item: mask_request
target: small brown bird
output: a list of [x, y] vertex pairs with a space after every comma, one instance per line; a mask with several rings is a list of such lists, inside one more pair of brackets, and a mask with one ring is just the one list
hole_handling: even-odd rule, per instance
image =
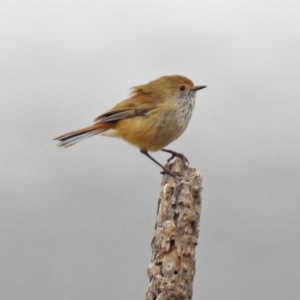
[[171, 76], [163, 76], [146, 84], [133, 87], [131, 97], [119, 103], [109, 110], [96, 118], [93, 125], [59, 136], [55, 139], [60, 141], [59, 146], [68, 147], [86, 138], [99, 134], [106, 136], [118, 137], [138, 147], [140, 151], [161, 167], [165, 173], [174, 174], [163, 166], [152, 157], [148, 152], [161, 150], [172, 154], [170, 160], [176, 156], [184, 158], [182, 154], [169, 150], [163, 148], [179, 137], [185, 130], [188, 124], [194, 108], [196, 91], [204, 88], [207, 86], [195, 86], [192, 81], [185, 77], [177, 75]]

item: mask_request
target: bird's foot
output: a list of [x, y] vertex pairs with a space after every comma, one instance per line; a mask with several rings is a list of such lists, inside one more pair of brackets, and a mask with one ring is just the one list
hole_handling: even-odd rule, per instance
[[166, 160], [169, 162], [176, 157], [177, 157], [184, 161], [185, 163], [186, 161], [188, 165], [189, 163], [189, 162], [187, 158], [182, 154], [171, 150], [166, 149], [162, 149], [162, 151], [172, 154], [170, 155], [172, 156], [168, 159]]
[[165, 175], [167, 174], [173, 177], [179, 176], [183, 176], [178, 172], [175, 172], [170, 170], [166, 168], [165, 169], [164, 167], [162, 172], [160, 172], [160, 174]]

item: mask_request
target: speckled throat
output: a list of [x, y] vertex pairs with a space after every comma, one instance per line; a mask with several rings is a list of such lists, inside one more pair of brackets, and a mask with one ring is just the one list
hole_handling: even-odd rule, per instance
[[177, 98], [177, 100], [180, 107], [178, 124], [179, 123], [181, 125], [186, 127], [191, 117], [195, 104], [195, 93], [189, 93], [191, 94], [179, 95], [181, 96]]

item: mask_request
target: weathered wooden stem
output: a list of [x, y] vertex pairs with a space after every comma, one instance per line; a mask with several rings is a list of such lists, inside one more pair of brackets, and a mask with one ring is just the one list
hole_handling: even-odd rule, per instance
[[195, 168], [189, 168], [184, 160], [178, 158], [168, 166], [173, 172], [177, 172], [182, 175], [174, 177], [165, 174], [162, 181], [155, 228], [155, 234], [152, 243], [152, 257], [151, 262], [148, 268], [148, 274], [150, 282], [146, 296], [146, 300], [188, 300], [192, 299], [193, 285], [193, 280], [195, 273], [195, 250], [199, 233], [199, 228], [201, 205], [202, 176]]

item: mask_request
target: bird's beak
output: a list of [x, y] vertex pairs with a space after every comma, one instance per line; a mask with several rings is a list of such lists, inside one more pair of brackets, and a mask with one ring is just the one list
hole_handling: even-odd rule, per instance
[[198, 91], [198, 90], [206, 88], [206, 86], [196, 86], [189, 91]]

